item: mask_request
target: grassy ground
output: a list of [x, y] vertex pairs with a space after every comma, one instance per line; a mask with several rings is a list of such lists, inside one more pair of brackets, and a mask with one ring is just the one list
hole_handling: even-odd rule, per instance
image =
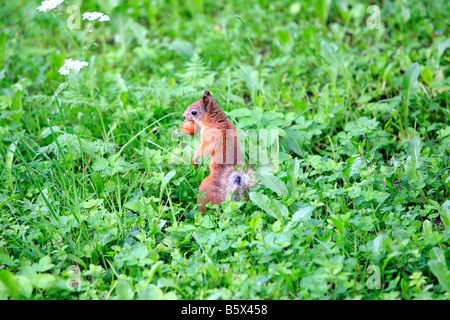
[[[211, 1], [116, 1], [100, 0], [63, 2], [57, 15], [37, 12], [38, 1], [2, 1], [0, 15], [0, 299], [440, 299], [449, 299], [450, 147], [448, 1], [381, 1], [379, 23], [367, 3], [356, 1], [229, 1], [224, 4]], [[178, 161], [176, 156], [188, 148], [178, 130], [184, 109], [209, 88], [235, 125], [246, 133], [251, 129], [278, 129], [280, 139], [268, 144], [280, 153], [272, 168], [257, 163], [257, 171], [265, 174], [247, 202], [226, 203], [201, 216], [195, 208], [195, 193], [209, 169], [203, 164], [197, 171], [188, 163]], [[78, 6], [82, 12], [101, 11], [112, 20], [92, 25], [85, 20], [73, 29]], [[68, 57], [90, 63], [78, 73], [63, 76], [57, 72]]]

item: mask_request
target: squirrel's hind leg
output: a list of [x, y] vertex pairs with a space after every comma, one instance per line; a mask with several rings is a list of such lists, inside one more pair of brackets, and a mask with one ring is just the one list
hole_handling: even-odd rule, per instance
[[[211, 175], [203, 180], [199, 188], [199, 192], [205, 191], [206, 198], [203, 198], [199, 193], [198, 198], [199, 198], [198, 203], [202, 202], [203, 205], [210, 202], [213, 204], [221, 204], [225, 200], [223, 196], [223, 191], [217, 178]], [[200, 206], [199, 210], [203, 213], [205, 212], [204, 206]]]

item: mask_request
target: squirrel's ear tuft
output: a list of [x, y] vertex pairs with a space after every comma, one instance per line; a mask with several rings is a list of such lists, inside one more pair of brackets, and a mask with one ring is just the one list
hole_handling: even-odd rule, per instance
[[206, 111], [208, 104], [209, 106], [211, 96], [210, 92], [206, 90], [203, 95], [202, 99], [202, 103]]

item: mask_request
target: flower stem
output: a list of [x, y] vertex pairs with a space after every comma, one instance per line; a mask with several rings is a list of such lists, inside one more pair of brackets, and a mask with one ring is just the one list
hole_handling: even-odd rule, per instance
[[94, 97], [92, 89], [88, 86], [87, 86], [90, 96], [96, 107], [97, 112], [100, 119], [101, 124], [104, 137], [105, 141], [107, 138], [107, 133], [106, 128], [104, 123], [102, 114], [98, 105]]
[[85, 57], [84, 52], [79, 45], [75, 39], [67, 26], [67, 24], [62, 21], [60, 17], [61, 16], [58, 16], [58, 20], [63, 24], [67, 32], [68, 33], [71, 40], [77, 48], [81, 53], [83, 57], [83, 60], [85, 60]]
[[[80, 78], [81, 82], [86, 86], [87, 90], [88, 88], [89, 94], [96, 108], [101, 123], [104, 139], [107, 139], [107, 133], [102, 114], [98, 105], [95, 99], [92, 88], [88, 85], [89, 79], [87, 79], [87, 83], [85, 85], [83, 82]], [[58, 20], [63, 24], [70, 38], [77, 48], [80, 51], [84, 61], [86, 60], [84, 52], [79, 45], [73, 36], [68, 27], [66, 23], [65, 23], [61, 20], [60, 16], [58, 16]]]

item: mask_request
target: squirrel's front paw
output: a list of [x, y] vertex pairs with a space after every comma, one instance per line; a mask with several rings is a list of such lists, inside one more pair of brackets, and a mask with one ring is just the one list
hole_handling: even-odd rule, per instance
[[198, 168], [198, 164], [196, 160], [193, 160], [192, 162], [194, 169], [197, 169]]

